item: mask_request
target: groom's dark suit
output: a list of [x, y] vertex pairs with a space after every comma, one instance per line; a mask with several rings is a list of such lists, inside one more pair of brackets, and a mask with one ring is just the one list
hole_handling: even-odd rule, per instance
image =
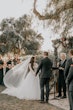
[[40, 69], [41, 71], [40, 76], [40, 80], [41, 94], [41, 101], [44, 101], [44, 86], [46, 86], [46, 101], [48, 101], [49, 93], [49, 81], [51, 74], [52, 64], [51, 60], [47, 57], [43, 59], [40, 63], [36, 72], [36, 76], [38, 73]]

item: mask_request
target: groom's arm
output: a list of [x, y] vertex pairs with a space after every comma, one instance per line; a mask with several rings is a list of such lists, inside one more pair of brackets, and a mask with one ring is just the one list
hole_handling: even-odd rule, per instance
[[37, 75], [39, 71], [42, 67], [42, 61], [41, 61], [37, 69], [36, 74]]

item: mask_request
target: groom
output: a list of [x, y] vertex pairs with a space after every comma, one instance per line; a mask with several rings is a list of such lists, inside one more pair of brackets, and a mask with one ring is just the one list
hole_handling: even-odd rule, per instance
[[40, 81], [41, 95], [41, 103], [44, 103], [44, 86], [46, 86], [46, 103], [48, 103], [49, 93], [49, 82], [51, 74], [52, 64], [51, 60], [48, 58], [48, 52], [44, 52], [44, 57], [40, 63], [37, 69], [36, 74], [37, 75], [39, 71], [40, 70], [41, 70], [40, 77]]

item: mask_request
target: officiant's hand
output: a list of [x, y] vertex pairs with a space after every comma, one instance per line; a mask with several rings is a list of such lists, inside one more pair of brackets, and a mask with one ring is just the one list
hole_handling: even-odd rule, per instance
[[59, 67], [59, 70], [64, 70], [64, 68], [63, 67]]

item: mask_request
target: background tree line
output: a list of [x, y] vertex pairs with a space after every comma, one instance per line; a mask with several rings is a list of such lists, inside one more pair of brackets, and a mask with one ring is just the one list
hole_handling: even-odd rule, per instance
[[29, 15], [25, 15], [19, 18], [20, 19], [9, 18], [9, 19], [7, 18], [2, 20], [0, 24], [0, 54], [4, 54], [10, 52], [16, 53], [29, 54], [36, 54], [40, 49], [41, 45], [43, 41], [43, 38], [41, 34], [34, 31], [34, 28], [33, 30], [31, 25], [32, 23], [32, 17], [29, 16]]

